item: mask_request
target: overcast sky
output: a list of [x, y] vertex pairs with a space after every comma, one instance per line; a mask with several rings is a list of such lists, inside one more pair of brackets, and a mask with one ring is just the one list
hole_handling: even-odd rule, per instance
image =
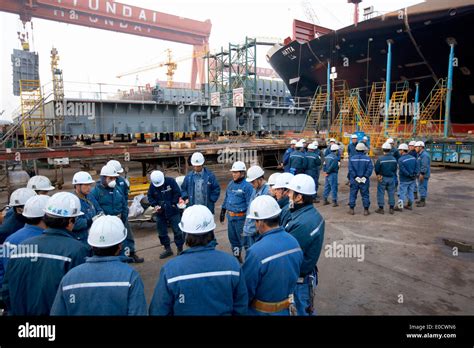
[[[97, 82], [115, 85], [108, 87], [114, 89], [129, 89], [136, 84], [136, 74], [117, 80], [116, 75], [152, 63], [167, 60], [164, 51], [169, 47], [176, 58], [191, 55], [193, 49], [188, 45], [62, 23], [33, 18], [33, 34], [30, 40], [33, 50], [39, 53], [41, 85], [46, 85], [45, 90], [51, 90], [50, 51], [53, 46], [57, 48], [61, 58], [60, 65], [64, 74], [66, 96], [77, 95], [79, 90], [98, 90]], [[310, 20], [306, 14], [301, 0], [209, 0], [205, 1], [175, 0], [120, 0], [119, 2], [202, 21], [210, 19], [212, 23], [210, 42], [211, 51], [232, 43], [241, 43], [247, 37], [285, 38], [292, 35], [292, 19]], [[0, 112], [6, 110], [3, 117], [19, 107], [19, 98], [12, 95], [12, 68], [10, 56], [14, 48], [21, 48], [17, 33], [22, 27], [17, 15], [0, 12], [0, 77]], [[353, 8], [346, 0], [306, 0], [314, 10], [318, 24], [332, 29], [336, 29], [352, 24]], [[387, 12], [422, 2], [421, 0], [364, 0], [361, 5], [361, 16], [363, 7], [374, 6], [376, 11]], [[165, 69], [161, 68], [138, 75], [138, 84], [152, 83], [157, 79], [166, 80]], [[173, 80], [186, 82], [190, 81], [191, 59], [178, 64]], [[261, 45], [258, 51], [257, 63], [258, 67], [269, 67], [265, 60], [266, 47]]]

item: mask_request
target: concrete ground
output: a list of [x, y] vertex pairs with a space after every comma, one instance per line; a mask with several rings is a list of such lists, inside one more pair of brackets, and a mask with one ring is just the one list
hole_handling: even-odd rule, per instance
[[[454, 252], [452, 247], [444, 244], [443, 239], [452, 239], [474, 245], [474, 213], [473, 209], [474, 195], [473, 184], [474, 172], [468, 170], [433, 168], [429, 186], [429, 196], [426, 207], [400, 213], [380, 215], [373, 212], [376, 208], [376, 179], [372, 177], [371, 188], [371, 216], [363, 216], [361, 202], [358, 197], [355, 216], [347, 215], [349, 186], [344, 185], [347, 164], [343, 163], [339, 177], [339, 207], [315, 205], [326, 220], [326, 227], [324, 245], [318, 264], [320, 277], [315, 302], [317, 314], [325, 315], [474, 315], [474, 253]], [[170, 259], [161, 260], [157, 257], [162, 250], [158, 240], [155, 225], [151, 223], [133, 223], [132, 227], [134, 231], [138, 253], [146, 259], [144, 264], [133, 265], [140, 273], [144, 282], [147, 300], [151, 299], [161, 266]], [[335, 245], [358, 248], [365, 252], [357, 257], [330, 257], [329, 248]], [[217, 222], [216, 236], [219, 249], [230, 253], [226, 227]], [[230, 179], [229, 172], [219, 170], [216, 174], [221, 184], [222, 191], [220, 200], [216, 205], [217, 218], [224, 195], [225, 187]], [[74, 169], [69, 169], [65, 177], [72, 176]], [[139, 168], [132, 169], [132, 174], [139, 175]]]

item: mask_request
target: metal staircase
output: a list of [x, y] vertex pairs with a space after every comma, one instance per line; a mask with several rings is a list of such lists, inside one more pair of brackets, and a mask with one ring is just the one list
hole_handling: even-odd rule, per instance
[[[391, 96], [388, 115], [386, 127], [387, 133], [390, 137], [399, 137], [401, 132], [404, 134], [406, 132], [407, 116], [407, 102], [409, 90], [409, 85], [408, 81], [405, 81], [397, 83], [394, 91]], [[405, 126], [403, 130], [400, 130], [400, 126], [401, 124]]]
[[382, 114], [381, 115], [381, 110], [383, 110], [381, 106], [385, 104], [385, 100], [386, 92], [385, 90], [386, 86], [385, 82], [374, 82], [372, 85], [368, 103], [367, 108], [367, 116], [371, 125], [379, 125]]
[[319, 85], [316, 90], [309, 109], [307, 113], [305, 123], [302, 131], [312, 131], [320, 129], [321, 121], [323, 116], [326, 112], [327, 104], [327, 99], [328, 95], [327, 90], [327, 85]]
[[[443, 117], [443, 105], [445, 102], [447, 90], [446, 83], [446, 79], [443, 78], [438, 80], [436, 84], [420, 107], [420, 114], [415, 127], [413, 124], [413, 129], [415, 134], [438, 133], [442, 131], [444, 122]], [[438, 117], [434, 116], [439, 109]]]

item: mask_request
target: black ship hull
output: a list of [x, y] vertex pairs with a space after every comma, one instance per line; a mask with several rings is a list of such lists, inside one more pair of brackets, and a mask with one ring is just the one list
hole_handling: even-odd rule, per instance
[[360, 88], [362, 99], [366, 99], [373, 82], [385, 82], [387, 62], [387, 40], [392, 40], [392, 59], [391, 82], [408, 81], [410, 88], [408, 101], [413, 102], [415, 94], [415, 82], [420, 84], [420, 102], [428, 95], [438, 79], [447, 77], [450, 47], [446, 40], [456, 39], [455, 54], [457, 65], [454, 69], [451, 114], [451, 123], [456, 124], [474, 124], [474, 87], [473, 82], [474, 66], [474, 40], [471, 33], [474, 22], [474, 0], [464, 0], [446, 1], [436, 0], [427, 2], [365, 21], [327, 34], [306, 43], [294, 41], [285, 46], [273, 47], [267, 55], [268, 61], [284, 81], [293, 96], [306, 97], [313, 96], [318, 85], [327, 85], [327, 63], [336, 68], [337, 79], [345, 80], [351, 88]]

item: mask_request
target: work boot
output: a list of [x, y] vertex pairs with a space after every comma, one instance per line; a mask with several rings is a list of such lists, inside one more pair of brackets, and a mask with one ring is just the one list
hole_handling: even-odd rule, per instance
[[164, 248], [166, 249], [161, 253], [159, 257], [160, 259], [164, 259], [170, 256], [174, 255], [174, 254], [170, 246]]
[[405, 209], [409, 210], [413, 210], [412, 205], [414, 204], [411, 202], [407, 202], [409, 203], [405, 205], [404, 208]]
[[128, 262], [133, 263], [142, 263], [144, 262], [144, 258], [139, 257], [135, 252], [131, 252], [129, 257]]
[[338, 205], [337, 201], [334, 201], [332, 206], [335, 207], [339, 206]]
[[421, 198], [420, 201], [415, 205], [418, 207], [425, 207], [425, 198]]
[[183, 246], [178, 246], [177, 249], [177, 255], [180, 255], [183, 251]]
[[354, 208], [350, 208], [348, 212], [348, 214], [352, 215], [356, 215], [355, 214]]
[[331, 203], [326, 199], [325, 198], [323, 205], [328, 205]]
[[395, 208], [391, 207], [390, 206], [389, 213], [393, 215], [394, 213], [394, 209]]
[[417, 199], [418, 199], [418, 192], [414, 192], [414, 198]]
[[402, 212], [403, 210], [403, 208], [401, 208], [398, 206], [397, 206], [391, 210], [394, 210], [392, 211]]
[[366, 216], [370, 215], [370, 213], [368, 209], [364, 209], [364, 216]]
[[[379, 208], [375, 210], [375, 213], [382, 214], [384, 214], [384, 210], [383, 207], [379, 207]], [[389, 209], [393, 210], [393, 208], [391, 208]]]

